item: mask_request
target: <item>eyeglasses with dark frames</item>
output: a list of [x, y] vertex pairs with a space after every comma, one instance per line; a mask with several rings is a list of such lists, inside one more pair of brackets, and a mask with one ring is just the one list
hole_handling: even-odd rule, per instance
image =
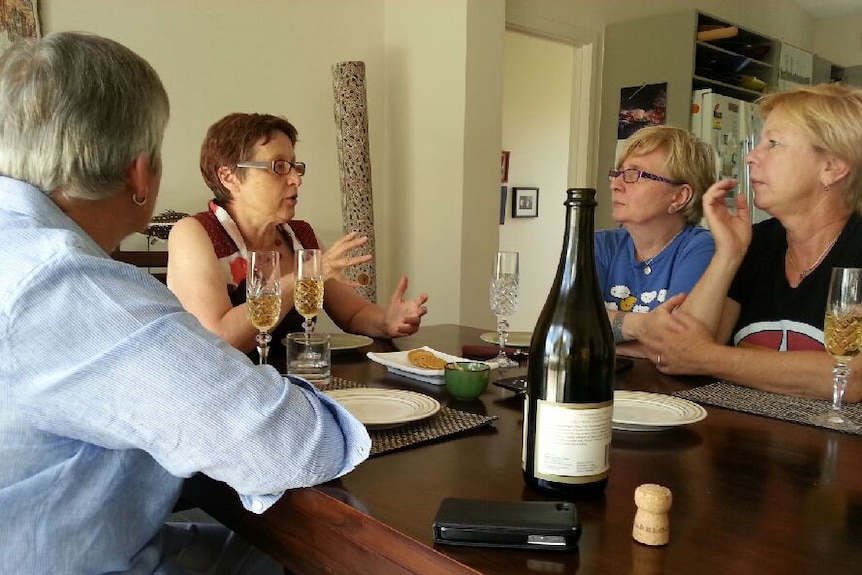
[[644, 178], [677, 186], [685, 184], [686, 182], [677, 181], [633, 168], [621, 170], [612, 169], [608, 171], [608, 176], [611, 181], [620, 176], [622, 176], [624, 182], [631, 184], [638, 182], [640, 178]]
[[268, 169], [274, 173], [280, 175], [288, 175], [291, 170], [296, 170], [298, 175], [303, 176], [306, 174], [306, 163], [302, 162], [293, 162], [285, 160], [275, 160], [270, 162], [264, 161], [251, 161], [241, 162], [236, 164], [236, 168], [255, 168]]

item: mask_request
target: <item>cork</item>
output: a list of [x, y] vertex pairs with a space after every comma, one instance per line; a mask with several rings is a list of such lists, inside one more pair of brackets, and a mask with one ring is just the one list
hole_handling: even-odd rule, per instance
[[668, 488], [655, 484], [643, 484], [635, 489], [634, 498], [637, 509], [633, 525], [632, 535], [635, 540], [646, 545], [655, 546], [666, 545], [669, 541], [669, 526], [668, 513], [672, 503], [672, 493]]

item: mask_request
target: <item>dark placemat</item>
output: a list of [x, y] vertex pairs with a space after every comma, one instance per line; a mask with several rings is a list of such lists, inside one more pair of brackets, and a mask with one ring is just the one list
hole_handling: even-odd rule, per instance
[[[419, 444], [425, 442], [484, 426], [497, 419], [499, 416], [486, 416], [461, 411], [444, 406], [439, 412], [428, 418], [393, 428], [378, 430], [368, 430], [372, 441], [370, 456], [373, 456]], [[318, 386], [322, 391], [359, 388], [367, 387], [367, 385], [336, 377], [332, 377], [328, 383]]]
[[[672, 395], [700, 403], [792, 422], [833, 429], [810, 421], [810, 417], [825, 412], [831, 408], [831, 401], [795, 397], [763, 391], [723, 381], [687, 390], [674, 392]], [[862, 421], [862, 404], [846, 404], [842, 411], [857, 421]], [[852, 431], [838, 430], [857, 435], [862, 435], [862, 431]]]

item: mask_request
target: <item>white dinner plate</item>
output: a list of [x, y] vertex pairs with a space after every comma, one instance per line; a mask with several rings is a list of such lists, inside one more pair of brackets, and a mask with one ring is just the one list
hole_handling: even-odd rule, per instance
[[436, 400], [426, 395], [411, 391], [401, 390], [366, 388], [353, 388], [355, 389], [333, 390], [324, 393], [340, 404], [369, 429], [384, 429], [420, 420], [432, 416], [441, 409], [441, 404]]
[[705, 418], [708, 414], [703, 407], [693, 402], [680, 398], [667, 395], [640, 391], [616, 390], [614, 394], [613, 429], [628, 431], [661, 431], [696, 422]]
[[[392, 372], [402, 376], [438, 385], [444, 385], [444, 370], [421, 368], [414, 365], [408, 360], [408, 353], [413, 350], [382, 353], [370, 352], [366, 354], [369, 359], [385, 366]], [[428, 350], [438, 357], [448, 362], [476, 362], [473, 360], [448, 354], [433, 349], [427, 346], [418, 349]], [[498, 364], [491, 362], [484, 362], [495, 368]]]
[[[357, 349], [369, 345], [373, 343], [373, 339], [367, 336], [347, 333], [334, 333], [330, 335], [330, 351], [341, 351]], [[287, 347], [287, 339], [283, 337], [282, 342]]]
[[[532, 332], [510, 332], [507, 337], [507, 346], [512, 347], [529, 347], [531, 342]], [[495, 332], [487, 332], [480, 335], [480, 339], [486, 342], [498, 345], [499, 341], [498, 334]]]
[[370, 337], [363, 335], [344, 333], [332, 333], [330, 339], [331, 351], [339, 351], [356, 349], [367, 346], [373, 343], [374, 340]]

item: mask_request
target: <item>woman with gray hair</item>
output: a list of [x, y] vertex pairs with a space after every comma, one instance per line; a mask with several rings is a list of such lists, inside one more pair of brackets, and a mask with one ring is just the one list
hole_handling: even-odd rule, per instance
[[302, 380], [284, 379], [273, 370], [257, 365], [201, 326], [162, 284], [138, 268], [112, 260], [109, 255], [125, 236], [147, 227], [160, 190], [162, 141], [169, 114], [168, 97], [155, 70], [139, 56], [113, 40], [85, 34], [59, 33], [13, 45], [0, 59], [0, 259], [5, 267], [0, 277], [0, 356], [0, 566], [7, 573], [282, 573], [282, 567], [219, 525], [197, 526], [165, 525], [187, 476], [200, 472], [232, 486], [248, 509], [262, 513], [288, 489], [318, 484], [346, 473], [367, 457], [371, 443], [363, 426], [345, 410]]
[[671, 296], [691, 290], [707, 266], [714, 251], [714, 244], [709, 232], [698, 225], [702, 216], [701, 197], [715, 179], [714, 152], [710, 146], [679, 127], [663, 126], [644, 127], [626, 140], [615, 169], [609, 171], [613, 220], [621, 225], [618, 229], [597, 231], [595, 235], [596, 264], [600, 287], [620, 355], [642, 356], [642, 350], [636, 342], [650, 312]]
[[[704, 198], [705, 213], [716, 242], [716, 252], [705, 274], [688, 297], [668, 301], [642, 339], [661, 372], [679, 374], [706, 374], [776, 393], [832, 398], [832, 360], [824, 348], [823, 331], [826, 299], [832, 267], [862, 267], [862, 90], [835, 84], [807, 86], [761, 98], [758, 111], [764, 120], [759, 143], [747, 157], [755, 205], [774, 217], [751, 227], [746, 199], [737, 195], [735, 212], [729, 209], [724, 199], [738, 182], [726, 179], [712, 186]], [[845, 398], [852, 403], [862, 400], [862, 385], [858, 374], [862, 359], [854, 359]]]

